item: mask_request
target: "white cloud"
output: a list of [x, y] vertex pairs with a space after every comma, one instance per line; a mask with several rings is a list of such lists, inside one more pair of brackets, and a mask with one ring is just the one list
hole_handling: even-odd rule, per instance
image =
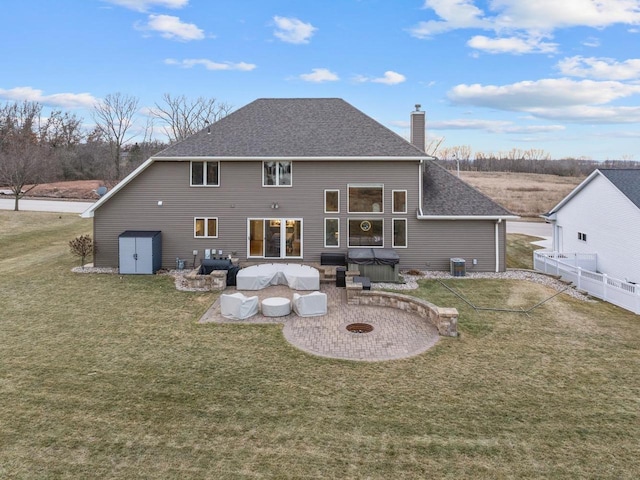
[[[578, 27], [603, 28], [617, 24], [636, 25], [640, 22], [640, 0], [537, 0], [533, 1], [513, 0], [492, 0], [485, 11], [476, 6], [474, 0], [425, 0], [424, 8], [433, 12], [439, 19], [420, 22], [408, 31], [416, 38], [429, 38], [448, 31], [463, 29], [477, 29], [496, 32], [497, 38], [492, 40], [485, 36], [476, 36], [469, 43], [469, 47], [481, 49], [490, 53], [545, 53], [555, 51], [555, 44], [539, 42], [541, 37], [549, 38], [556, 29]], [[527, 49], [527, 45], [537, 47]]]
[[367, 82], [380, 83], [388, 85], [395, 85], [406, 81], [406, 77], [399, 73], [392, 71], [386, 71], [382, 77], [373, 78], [362, 75], [355, 75], [352, 80], [357, 83], [363, 83]]
[[448, 31], [463, 28], [482, 28], [489, 27], [490, 23], [484, 17], [484, 12], [478, 8], [473, 4], [473, 0], [425, 0], [424, 8], [433, 10], [442, 20], [438, 21], [432, 20], [420, 22], [416, 27], [410, 29], [411, 34], [418, 38], [427, 38]]
[[11, 101], [24, 101], [37, 102], [46, 106], [68, 108], [92, 108], [98, 100], [89, 93], [60, 93], [48, 95], [44, 95], [42, 90], [31, 88], [33, 87], [17, 87], [12, 89], [0, 89], [0, 98]]
[[545, 133], [565, 130], [567, 127], [560, 125], [515, 125], [509, 121], [482, 120], [480, 119], [457, 119], [448, 121], [432, 122], [429, 123], [429, 129], [434, 130], [482, 130], [493, 133], [519, 134], [524, 133]]
[[372, 79], [371, 81], [375, 83], [380, 83], [388, 85], [395, 85], [406, 81], [406, 77], [399, 73], [392, 71], [386, 71], [382, 77]]
[[619, 62], [610, 58], [603, 58], [574, 56], [562, 60], [556, 65], [563, 75], [585, 78], [590, 78], [604, 80], [631, 80], [640, 79], [640, 59], [629, 59], [623, 62]]
[[548, 109], [532, 110], [532, 114], [538, 117], [553, 120], [562, 120], [568, 122], [584, 124], [623, 124], [640, 123], [640, 107], [591, 106], [586, 105], [584, 106], [576, 106], [563, 109]]
[[590, 37], [588, 38], [582, 42], [583, 45], [587, 47], [595, 48], [600, 46], [600, 41], [598, 38], [594, 37]]
[[206, 59], [188, 59], [178, 60], [169, 58], [164, 60], [164, 64], [178, 66], [184, 68], [192, 68], [195, 66], [200, 65], [204, 67], [205, 69], [215, 71], [233, 70], [244, 71], [250, 71], [255, 69], [256, 65], [251, 63], [241, 62], [234, 63], [232, 62], [216, 62]]
[[173, 9], [177, 9], [185, 7], [188, 4], [189, 0], [104, 0], [110, 3], [141, 12], [145, 12], [154, 7], [163, 7]]
[[489, 38], [480, 34], [471, 38], [467, 43], [471, 47], [478, 50], [482, 50], [488, 53], [511, 53], [515, 54], [536, 53], [554, 53], [557, 49], [557, 44], [553, 43], [543, 42], [540, 38], [528, 37], [517, 37]]
[[302, 74], [301, 73], [300, 78], [305, 81], [319, 83], [330, 81], [338, 81], [339, 79], [338, 75], [325, 68], [313, 68], [312, 73]]
[[308, 43], [311, 37], [317, 29], [317, 28], [296, 18], [290, 17], [286, 17], [274, 16], [273, 19], [277, 28], [277, 29], [274, 33], [275, 36], [284, 42], [298, 44]]
[[544, 79], [536, 81], [525, 81], [503, 86], [473, 84], [473, 85], [462, 84], [455, 87], [448, 93], [448, 97], [455, 103], [493, 108], [511, 111], [526, 111], [541, 106], [547, 108], [563, 108], [569, 106], [592, 104], [604, 104], [617, 99], [640, 93], [640, 85], [630, 85], [614, 81], [598, 82], [589, 80], [575, 81], [570, 79], [563, 78], [559, 79]]
[[147, 24], [143, 26], [137, 27], [141, 30], [146, 30], [159, 32], [163, 38], [184, 41], [200, 40], [205, 38], [204, 32], [194, 24], [182, 22], [179, 17], [167, 15], [149, 15]]
[[601, 106], [613, 101], [634, 95], [640, 94], [640, 85], [632, 85], [614, 81], [599, 81], [586, 80], [576, 81], [565, 78], [559, 79], [544, 79], [537, 81], [525, 81], [503, 86], [487, 85], [458, 85], [448, 92], [449, 99], [456, 104], [472, 105], [500, 110], [527, 112], [536, 118], [559, 119], [576, 123], [627, 123], [640, 121], [640, 107], [607, 107]]

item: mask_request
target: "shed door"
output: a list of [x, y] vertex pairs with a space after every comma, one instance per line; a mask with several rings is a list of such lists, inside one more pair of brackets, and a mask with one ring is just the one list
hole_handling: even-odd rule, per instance
[[153, 273], [153, 259], [152, 238], [135, 238], [136, 244], [136, 273], [151, 274]]
[[136, 237], [121, 237], [119, 240], [119, 269], [121, 274], [133, 274], [137, 273]]

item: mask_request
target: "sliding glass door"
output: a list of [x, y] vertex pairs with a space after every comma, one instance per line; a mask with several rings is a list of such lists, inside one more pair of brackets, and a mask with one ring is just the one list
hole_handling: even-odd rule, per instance
[[267, 219], [248, 219], [248, 257], [261, 258], [302, 258], [302, 219], [273, 218]]

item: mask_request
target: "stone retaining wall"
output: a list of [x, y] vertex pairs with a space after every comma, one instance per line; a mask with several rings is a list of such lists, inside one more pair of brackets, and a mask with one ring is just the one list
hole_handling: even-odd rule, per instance
[[444, 336], [455, 337], [458, 335], [457, 329], [458, 313], [457, 309], [440, 307], [423, 300], [407, 295], [390, 292], [386, 292], [374, 290], [363, 290], [361, 284], [354, 283], [351, 278], [347, 277], [346, 289], [347, 291], [347, 303], [353, 305], [364, 305], [389, 307], [398, 309], [418, 315], [433, 324], [437, 329], [440, 335]]
[[183, 276], [185, 279], [189, 288], [200, 288], [215, 291], [221, 291], [225, 290], [227, 286], [226, 282], [227, 274], [227, 270], [213, 270], [209, 275], [198, 274], [199, 269], [195, 269]]

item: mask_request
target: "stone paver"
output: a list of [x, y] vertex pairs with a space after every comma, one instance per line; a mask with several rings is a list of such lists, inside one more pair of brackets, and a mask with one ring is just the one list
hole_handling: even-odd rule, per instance
[[[364, 361], [379, 361], [405, 358], [420, 354], [435, 344], [439, 338], [436, 327], [419, 317], [397, 309], [380, 307], [346, 305], [346, 291], [329, 284], [321, 284], [321, 290], [328, 295], [328, 315], [316, 317], [298, 317], [295, 313], [282, 317], [265, 317], [261, 313], [246, 320], [228, 320], [220, 315], [219, 301], [215, 302], [199, 322], [238, 323], [284, 323], [283, 335], [290, 343], [306, 352], [325, 357]], [[262, 300], [269, 297], [283, 297], [292, 299], [294, 291], [285, 286], [272, 286], [259, 291], [242, 291], [247, 296], [257, 295]], [[351, 333], [345, 327], [352, 323], [367, 323], [373, 326], [373, 331], [368, 333]], [[236, 291], [232, 287], [225, 292]]]

